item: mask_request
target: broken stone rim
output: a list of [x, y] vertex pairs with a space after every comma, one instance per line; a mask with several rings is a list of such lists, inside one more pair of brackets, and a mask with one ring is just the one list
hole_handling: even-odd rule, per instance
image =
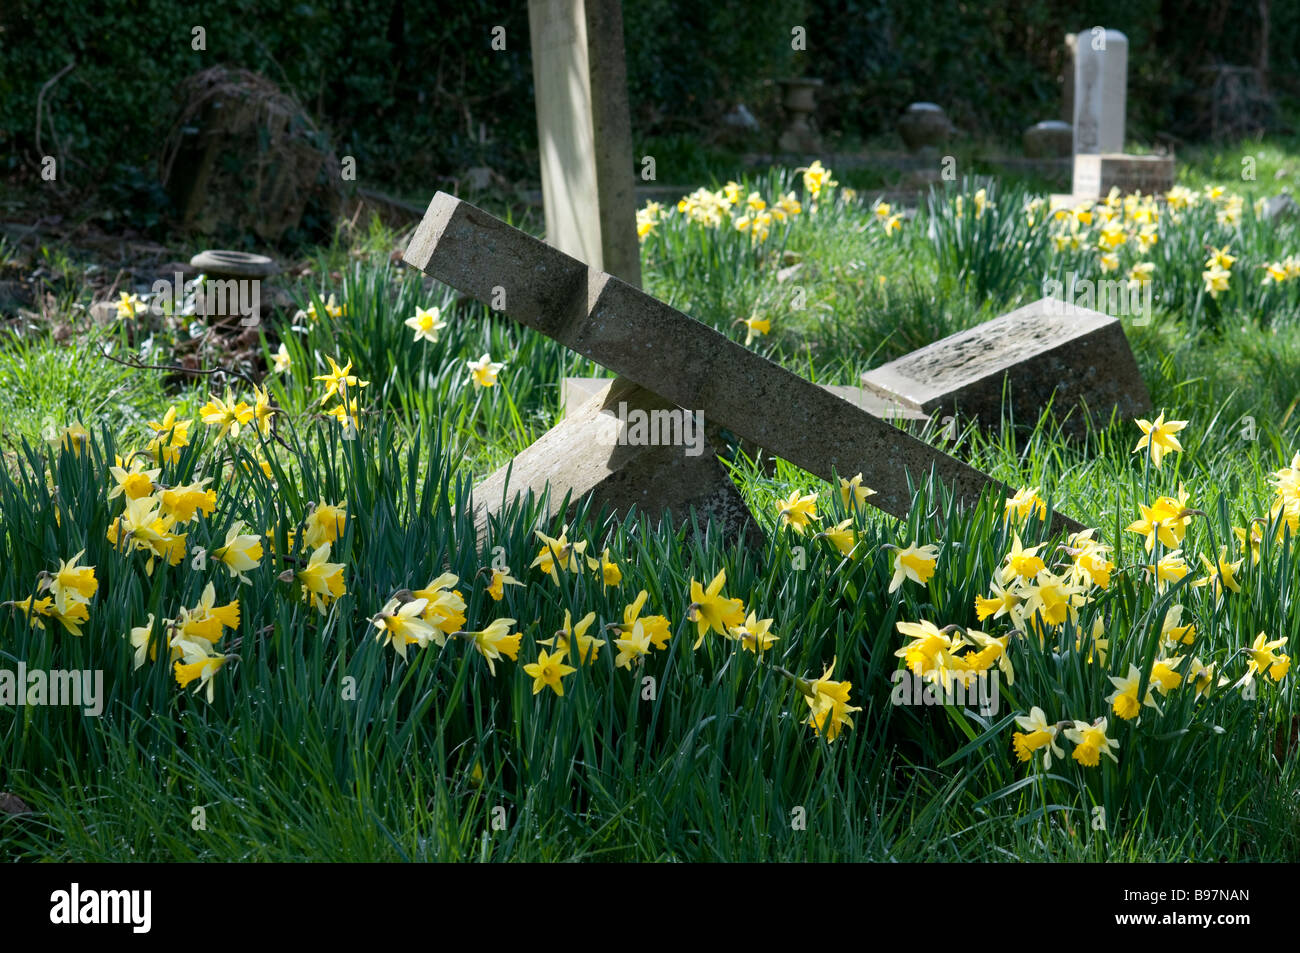
[[235, 250], [219, 249], [208, 249], [194, 255], [190, 260], [190, 265], [204, 274], [220, 277], [256, 279], [263, 279], [271, 277], [279, 273], [280, 269], [274, 260], [269, 257]]

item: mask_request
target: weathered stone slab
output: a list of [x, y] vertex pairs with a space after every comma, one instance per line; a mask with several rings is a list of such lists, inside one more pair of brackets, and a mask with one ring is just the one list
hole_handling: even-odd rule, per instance
[[595, 395], [576, 407], [558, 424], [505, 466], [474, 487], [475, 524], [482, 539], [489, 517], [517, 495], [530, 491], [537, 499], [548, 489], [547, 518], [557, 515], [567, 492], [571, 494], [571, 510], [580, 498], [590, 493], [593, 512], [605, 505], [621, 517], [633, 511], [658, 518], [667, 512], [677, 526], [687, 524], [693, 510], [701, 528], [714, 521], [727, 542], [763, 545], [763, 535], [704, 433], [703, 421], [623, 378], [604, 382]]
[[1096, 28], [1076, 34], [1074, 45], [1073, 124], [1074, 154], [1122, 153], [1124, 147], [1127, 82], [1128, 41], [1124, 34], [1118, 31]]
[[[905, 406], [900, 402], [886, 397], [863, 386], [839, 385], [818, 385], [827, 391], [880, 419], [888, 421], [925, 421], [929, 419], [928, 415], [916, 408]], [[565, 414], [569, 408], [576, 408], [587, 402], [613, 381], [609, 377], [564, 377], [561, 384], [561, 415]]]
[[1085, 412], [1101, 423], [1109, 420], [1113, 409], [1126, 418], [1149, 415], [1152, 403], [1118, 319], [1053, 298], [1045, 298], [1010, 313], [948, 337], [863, 374], [863, 385], [881, 396], [929, 414], [942, 413], [976, 418], [984, 426], [996, 426], [1001, 422], [1004, 386], [1009, 388], [1011, 410], [1018, 422], [1036, 422], [1049, 400], [1066, 433], [1076, 435], [1085, 430]]
[[636, 234], [633, 159], [620, 2], [616, 0], [528, 0], [543, 198], [548, 242], [564, 252], [640, 286], [639, 246]]
[[1149, 195], [1166, 193], [1175, 183], [1175, 163], [1173, 155], [1137, 155], [1117, 154], [1081, 155], [1074, 156], [1072, 192], [1076, 200], [1101, 198], [1107, 196], [1113, 187], [1117, 187], [1123, 195], [1139, 191]]
[[[862, 472], [866, 483], [878, 492], [869, 501], [894, 515], [904, 515], [912, 502], [912, 485], [923, 483], [932, 472], [962, 501], [972, 501], [985, 489], [1009, 493], [1007, 487], [880, 420], [612, 276], [591, 268], [453, 196], [438, 192], [409, 245], [404, 260], [433, 277], [481, 301], [492, 302], [495, 289], [505, 289], [504, 311], [513, 319], [544, 334], [676, 405], [692, 411], [824, 479]], [[1058, 515], [1057, 528], [1079, 525]]]

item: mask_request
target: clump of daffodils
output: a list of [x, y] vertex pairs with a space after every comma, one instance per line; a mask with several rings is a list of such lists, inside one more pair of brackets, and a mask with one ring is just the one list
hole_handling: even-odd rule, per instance
[[80, 566], [80, 560], [86, 551], [82, 550], [67, 560], [60, 560], [57, 568], [51, 572], [40, 572], [35, 587], [36, 593], [21, 601], [11, 601], [3, 604], [16, 610], [33, 627], [44, 631], [46, 618], [56, 622], [65, 630], [75, 636], [82, 636], [82, 625], [89, 621], [89, 606], [100, 586], [93, 566]]

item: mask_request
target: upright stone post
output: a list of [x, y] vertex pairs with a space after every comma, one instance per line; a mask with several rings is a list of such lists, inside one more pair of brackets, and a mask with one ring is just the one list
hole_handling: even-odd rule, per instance
[[640, 287], [639, 245], [635, 225], [635, 182], [620, 0], [529, 0], [529, 18], [547, 243], [634, 286]]

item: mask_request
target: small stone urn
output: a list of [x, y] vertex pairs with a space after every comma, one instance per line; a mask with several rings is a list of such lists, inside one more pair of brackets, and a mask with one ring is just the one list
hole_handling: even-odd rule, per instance
[[908, 106], [898, 122], [898, 131], [909, 151], [915, 153], [935, 150], [947, 140], [955, 129], [940, 106], [927, 102], [917, 102]]
[[260, 319], [262, 296], [262, 281], [278, 273], [278, 265], [269, 257], [237, 251], [213, 249], [197, 253], [189, 263], [204, 276], [203, 286], [196, 295], [196, 312], [206, 317], [215, 324], [238, 324], [245, 327], [255, 327]]
[[790, 153], [814, 153], [821, 151], [821, 141], [810, 120], [816, 108], [815, 99], [815, 90], [824, 84], [822, 80], [809, 78], [792, 78], [779, 81], [784, 90], [782, 103], [788, 118], [788, 124], [778, 143], [780, 151]]
[[1071, 124], [1060, 120], [1047, 120], [1038, 123], [1026, 130], [1023, 135], [1023, 143], [1025, 155], [1031, 158], [1066, 158], [1072, 154], [1073, 144], [1073, 129]]

